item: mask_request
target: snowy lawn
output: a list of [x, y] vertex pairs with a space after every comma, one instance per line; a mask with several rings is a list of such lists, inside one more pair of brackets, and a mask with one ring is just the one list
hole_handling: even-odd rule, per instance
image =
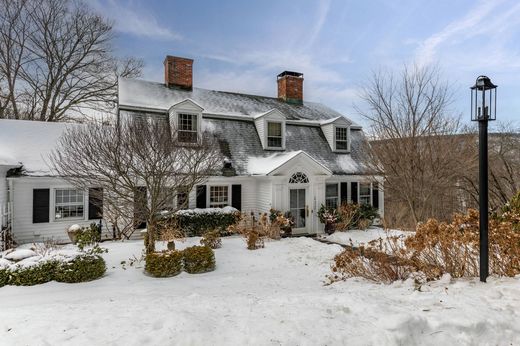
[[358, 246], [365, 245], [369, 242], [373, 240], [381, 238], [384, 239], [388, 236], [401, 236], [406, 237], [414, 234], [414, 232], [410, 232], [398, 230], [391, 230], [385, 231], [384, 229], [377, 227], [372, 227], [366, 230], [351, 230], [343, 232], [337, 231], [330, 235], [323, 235], [322, 239], [328, 240], [328, 241], [340, 244]]
[[[437, 345], [516, 344], [520, 338], [520, 279], [490, 279], [487, 285], [474, 280], [460, 280], [450, 283], [448, 278], [415, 290], [412, 282], [398, 283], [388, 286], [353, 279], [328, 286], [322, 285], [334, 255], [341, 251], [340, 245], [327, 245], [308, 238], [298, 238], [267, 242], [266, 248], [254, 251], [246, 250], [244, 241], [240, 238], [223, 238], [223, 248], [216, 250], [217, 268], [215, 272], [193, 275], [185, 273], [173, 278], [157, 279], [144, 275], [142, 269], [122, 269], [120, 262], [141, 253], [142, 241], [102, 243], [110, 250], [105, 256], [108, 267], [107, 275], [98, 281], [78, 284], [64, 284], [55, 282], [29, 287], [6, 286], [0, 289], [0, 345], [309, 345]], [[192, 238], [178, 247], [196, 244], [199, 238]]]

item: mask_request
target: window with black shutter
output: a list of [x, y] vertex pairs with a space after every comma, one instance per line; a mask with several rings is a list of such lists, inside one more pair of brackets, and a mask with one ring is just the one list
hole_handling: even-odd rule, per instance
[[206, 185], [198, 185], [196, 188], [196, 208], [206, 208], [206, 201], [207, 189]]
[[231, 197], [232, 207], [233, 207], [240, 211], [241, 211], [241, 196], [242, 192], [241, 185], [237, 184], [238, 185], [232, 185], [232, 199]]
[[50, 193], [50, 189], [33, 189], [33, 223], [45, 223], [49, 222], [49, 213]]
[[99, 219], [103, 218], [103, 188], [89, 188], [88, 195], [88, 216], [89, 220], [95, 219]]

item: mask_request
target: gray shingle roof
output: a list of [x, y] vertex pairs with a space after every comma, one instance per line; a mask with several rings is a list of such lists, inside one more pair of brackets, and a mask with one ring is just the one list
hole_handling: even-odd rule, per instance
[[[302, 150], [326, 167], [336, 175], [363, 174], [366, 155], [364, 155], [366, 140], [361, 130], [351, 130], [351, 154], [333, 152], [325, 139], [320, 127], [293, 125], [286, 124], [286, 152]], [[253, 122], [249, 121], [222, 119], [207, 119], [203, 121], [210, 123], [214, 133], [219, 141], [222, 153], [230, 159], [238, 175], [249, 175], [248, 162], [251, 157], [267, 157], [276, 152], [264, 150]]]
[[194, 101], [204, 108], [204, 113], [253, 116], [275, 109], [280, 111], [290, 120], [323, 120], [337, 117], [343, 115], [322, 104], [304, 101], [302, 105], [290, 104], [273, 97], [260, 96], [195, 88], [191, 91], [169, 88], [161, 83], [132, 79], [120, 78], [118, 93], [120, 108], [126, 106], [130, 107], [149, 108], [161, 110], [167, 110], [173, 105], [188, 98]]
[[[302, 120], [315, 124], [344, 116], [334, 110], [319, 103], [305, 101], [302, 105], [286, 103], [276, 98], [194, 88], [190, 91], [167, 87], [162, 83], [120, 78], [119, 83], [119, 109], [138, 109], [145, 112], [147, 109], [165, 112], [172, 106], [189, 98], [204, 108], [204, 122], [217, 137], [223, 154], [230, 159], [237, 175], [248, 175], [253, 173], [248, 168], [248, 163], [252, 158], [269, 157], [277, 152], [264, 150], [252, 118], [277, 108], [288, 120]], [[286, 126], [286, 153], [301, 151], [305, 152], [336, 175], [363, 174], [367, 156], [365, 152], [367, 142], [360, 128], [351, 129], [351, 153], [335, 153], [331, 149], [319, 126], [288, 124]], [[214, 115], [229, 115], [234, 117], [230, 119], [219, 118]], [[355, 125], [351, 120], [345, 118], [350, 124]]]

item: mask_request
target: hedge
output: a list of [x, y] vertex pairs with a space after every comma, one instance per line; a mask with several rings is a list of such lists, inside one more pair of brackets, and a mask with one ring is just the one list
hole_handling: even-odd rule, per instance
[[183, 259], [183, 252], [175, 250], [171, 251], [167, 251], [151, 253], [146, 255], [145, 260], [145, 271], [151, 275], [155, 277], [170, 277], [175, 276], [181, 273], [182, 269]]
[[54, 279], [59, 282], [76, 283], [90, 281], [100, 278], [106, 273], [106, 265], [104, 259], [98, 255], [89, 255], [85, 254], [77, 257], [70, 262], [59, 263], [56, 267]]
[[189, 273], [202, 273], [211, 271], [215, 270], [215, 258], [214, 253], [212, 249], [206, 246], [193, 246], [187, 248], [183, 250], [184, 260], [184, 270]]
[[9, 278], [8, 284], [12, 285], [21, 286], [29, 286], [46, 283], [53, 280], [57, 262], [53, 261], [46, 262], [41, 262], [36, 265], [30, 267], [22, 268], [21, 267], [14, 270], [9, 270], [8, 274]]
[[217, 229], [224, 234], [227, 232], [227, 228], [232, 225], [237, 223], [240, 219], [241, 215], [237, 209], [230, 207], [226, 207], [224, 208], [213, 208], [201, 209], [181, 210], [169, 216], [175, 218], [181, 228], [185, 231], [187, 236], [202, 236], [205, 232]]
[[2, 287], [8, 284], [9, 278], [9, 271], [5, 269], [0, 269], [0, 287]]

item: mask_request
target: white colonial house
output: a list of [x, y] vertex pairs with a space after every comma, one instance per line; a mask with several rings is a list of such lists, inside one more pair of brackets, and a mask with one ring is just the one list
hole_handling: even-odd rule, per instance
[[[218, 174], [209, 178], [206, 184], [198, 186], [187, 195], [189, 208], [202, 208], [232, 206], [244, 212], [268, 212], [271, 208], [291, 212], [295, 219], [293, 234], [313, 234], [323, 232], [317, 213], [322, 204], [333, 208], [343, 202], [368, 203], [379, 209], [380, 216], [384, 214], [382, 177], [372, 175], [368, 172], [366, 148], [368, 144], [361, 127], [339, 113], [321, 104], [303, 100], [303, 74], [286, 71], [277, 76], [278, 98], [195, 88], [192, 82], [192, 59], [167, 56], [165, 60], [165, 83], [128, 79], [119, 79], [118, 117], [157, 117], [170, 122], [178, 129], [180, 138], [190, 141], [206, 130], [217, 137], [224, 160]], [[90, 199], [89, 192], [76, 190], [59, 177], [52, 176], [46, 162], [46, 157], [67, 125], [60, 123], [47, 123], [0, 119], [0, 202], [3, 226], [10, 225], [15, 240], [19, 243], [42, 240], [49, 238], [66, 241], [65, 229], [73, 223], [86, 224], [99, 221], [103, 213]], [[177, 196], [184, 201], [187, 196]]]

